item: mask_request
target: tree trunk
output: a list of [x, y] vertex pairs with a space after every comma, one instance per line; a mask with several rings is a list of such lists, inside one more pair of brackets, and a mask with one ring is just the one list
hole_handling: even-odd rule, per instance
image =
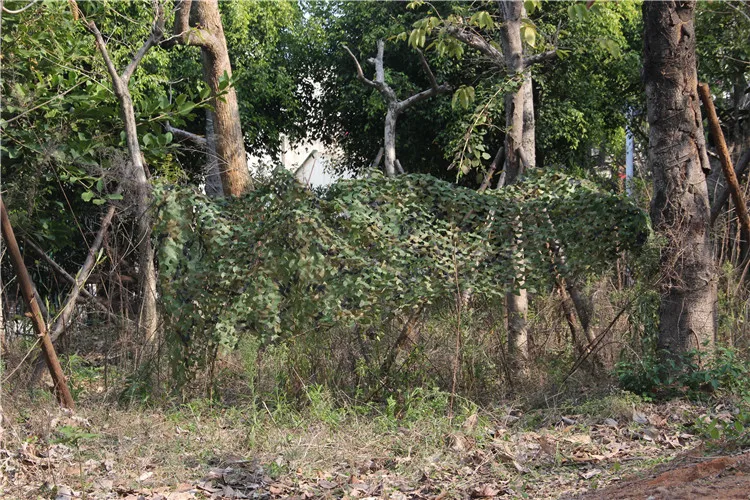
[[522, 87], [524, 108], [523, 109], [523, 123], [522, 146], [525, 155], [530, 168], [536, 167], [535, 140], [535, 124], [534, 107], [532, 79], [530, 73], [526, 70], [524, 82]]
[[141, 299], [138, 317], [138, 328], [147, 345], [156, 343], [159, 319], [157, 308], [157, 278], [154, 260], [155, 254], [151, 239], [152, 233], [152, 218], [150, 209], [151, 197], [151, 187], [147, 177], [138, 140], [132, 99], [126, 86], [121, 86], [122, 93], [115, 92], [120, 100], [122, 117], [125, 124], [127, 143], [130, 159], [130, 171], [134, 182], [132, 200], [137, 220], [138, 262], [139, 267], [138, 272]]
[[138, 140], [135, 116], [132, 98], [128, 86], [129, 80], [145, 53], [160, 40], [163, 33], [163, 11], [157, 6], [156, 21], [151, 35], [147, 40], [120, 76], [110, 57], [102, 35], [94, 22], [88, 24], [89, 31], [94, 35], [97, 47], [103, 58], [112, 82], [114, 92], [119, 102], [129, 156], [128, 169], [128, 176], [131, 183], [131, 202], [137, 222], [138, 272], [141, 300], [138, 316], [138, 329], [146, 344], [153, 345], [157, 339], [159, 320], [157, 306], [157, 279], [154, 259], [155, 255], [151, 240], [152, 230], [152, 219], [150, 210], [151, 196], [151, 187], [146, 174], [146, 169]]
[[[518, 90], [505, 96], [506, 118], [505, 161], [505, 184], [510, 185], [519, 179], [523, 167], [522, 156], [529, 160], [529, 156], [534, 150], [534, 137], [533, 102], [526, 103], [527, 98], [531, 98], [531, 82], [528, 74], [524, 74], [523, 47], [521, 37], [521, 20], [525, 13], [522, 0], [502, 0], [500, 6], [503, 22], [500, 32], [506, 69], [508, 74], [525, 79]], [[527, 325], [528, 299], [527, 293], [523, 286], [523, 276], [515, 276], [518, 290], [507, 294], [506, 298], [508, 317], [508, 351], [511, 362], [522, 368], [528, 359], [529, 343]], [[531, 127], [528, 131], [524, 129], [527, 124]], [[517, 221], [520, 227], [522, 221]]]
[[398, 111], [394, 106], [389, 106], [387, 112], [385, 121], [384, 136], [385, 166], [385, 173], [387, 177], [394, 177], [396, 174], [395, 160], [396, 162], [396, 127], [398, 115]]
[[644, 34], [644, 70], [649, 126], [648, 164], [655, 178], [651, 214], [655, 230], [664, 236], [667, 242], [662, 251], [661, 263], [662, 279], [661, 292], [659, 346], [673, 355], [705, 346], [711, 347], [715, 339], [717, 316], [717, 292], [714, 267], [709, 240], [709, 223], [710, 211], [705, 173], [709, 167], [705, 147], [697, 85], [694, 19], [695, 1], [679, 1], [643, 2]]
[[219, 165], [216, 138], [214, 124], [214, 114], [210, 109], [206, 109], [206, 163], [204, 168], [205, 190], [207, 196], [212, 197], [220, 197], [224, 195], [221, 179]]
[[[220, 97], [215, 97], [212, 102], [214, 109], [215, 119], [214, 123], [217, 153], [222, 163], [220, 167], [222, 184], [224, 193], [230, 196], [239, 196], [247, 191], [251, 184], [240, 119], [239, 109], [236, 92], [233, 86], [228, 86], [223, 90], [224, 94]], [[231, 78], [232, 72], [224, 33], [219, 11], [218, 0], [198, 0], [196, 4], [196, 11], [201, 26], [213, 35], [213, 42], [202, 47], [202, 58], [204, 77], [214, 96], [222, 92], [220, 80], [224, 75]]]
[[[224, 194], [228, 196], [240, 196], [252, 187], [247, 161], [236, 93], [235, 89], [226, 80], [223, 86], [222, 81], [225, 77], [231, 79], [232, 71], [218, 5], [218, 0], [178, 0], [176, 8], [173, 38], [168, 41], [167, 46], [179, 43], [201, 47], [204, 78], [214, 97], [212, 103], [214, 110], [214, 127], [221, 179]], [[194, 27], [190, 27], [191, 9], [193, 5], [196, 23]]]

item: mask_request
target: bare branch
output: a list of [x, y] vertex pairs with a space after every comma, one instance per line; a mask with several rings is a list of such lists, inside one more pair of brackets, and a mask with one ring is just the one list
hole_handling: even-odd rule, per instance
[[93, 20], [87, 24], [88, 30], [94, 35], [97, 47], [102, 55], [109, 74], [113, 83], [113, 87], [116, 95], [119, 97], [125, 89], [122, 81], [113, 62], [110, 57], [101, 33]]
[[397, 103], [396, 104], [399, 112], [417, 103], [439, 94], [446, 93], [451, 91], [451, 86], [446, 84], [441, 85], [425, 90], [406, 99]]
[[131, 61], [123, 72], [122, 77], [124, 84], [127, 85], [133, 73], [149, 49], [160, 42], [164, 35], [165, 17], [163, 7], [159, 0], [154, 0], [155, 18], [152, 27], [151, 34], [141, 47], [136, 53]]
[[379, 88], [377, 84], [371, 80], [365, 77], [361, 66], [358, 60], [351, 50], [345, 45], [343, 47], [349, 54], [354, 61], [356, 66], [358, 79], [367, 85], [374, 88]]
[[524, 67], [528, 67], [532, 65], [536, 64], [555, 58], [557, 55], [557, 50], [553, 49], [539, 54], [534, 55], [524, 58]]
[[478, 189], [479, 194], [483, 192], [490, 186], [492, 177], [497, 169], [499, 163], [504, 151], [504, 147], [501, 146], [498, 150], [490, 165], [480, 186]]
[[428, 77], [430, 84], [433, 89], [438, 87], [437, 81], [433, 73], [430, 68], [428, 63], [422, 51], [417, 48], [417, 53], [419, 54], [421, 63], [424, 70]]
[[14, 10], [7, 9], [3, 4], [2, 9], [2, 11], [8, 14], [18, 14], [26, 10], [35, 4], [39, 2], [39, 0], [31, 0], [30, 3], [20, 9]]
[[505, 69], [505, 64], [502, 52], [488, 42], [482, 37], [470, 31], [455, 25], [450, 25], [445, 27], [445, 32], [450, 36], [479, 51], [486, 56], [491, 59], [494, 64]]
[[204, 137], [185, 130], [173, 127], [168, 121], [165, 125], [166, 131], [171, 133], [175, 136], [190, 141], [203, 148], [205, 148], [207, 144], [207, 139]]

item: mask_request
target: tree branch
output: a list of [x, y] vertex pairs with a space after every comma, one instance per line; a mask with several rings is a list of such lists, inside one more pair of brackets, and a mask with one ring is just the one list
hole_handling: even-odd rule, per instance
[[530, 66], [536, 64], [555, 58], [557, 55], [557, 50], [553, 49], [539, 54], [537, 54], [524, 58], [524, 66], [525, 68]]
[[158, 44], [163, 37], [164, 33], [165, 19], [163, 7], [159, 0], [153, 0], [155, 13], [155, 17], [150, 36], [136, 53], [131, 61], [125, 69], [121, 77], [125, 85], [127, 85], [133, 73], [145, 55], [151, 47]]
[[395, 104], [399, 112], [417, 103], [427, 99], [433, 96], [451, 91], [450, 85], [442, 84], [442, 85], [425, 90]]
[[113, 62], [110, 57], [101, 33], [93, 20], [87, 24], [88, 30], [94, 35], [95, 39], [96, 45], [102, 55], [109, 74], [113, 83], [113, 87], [116, 95], [121, 96], [124, 89], [123, 82]]
[[343, 47], [349, 54], [354, 61], [356, 66], [357, 74], [357, 78], [362, 82], [369, 86], [374, 88], [379, 89], [379, 86], [373, 81], [365, 77], [361, 66], [358, 60], [351, 50], [344, 44]]
[[438, 87], [437, 81], [433, 73], [430, 68], [428, 63], [422, 51], [418, 49], [416, 50], [420, 57], [420, 61], [424, 70], [428, 77], [430, 84], [433, 89]]
[[445, 32], [452, 37], [477, 50], [492, 60], [493, 63], [499, 67], [505, 69], [505, 64], [502, 52], [488, 42], [482, 37], [461, 27], [454, 25], [449, 25], [445, 27]]
[[173, 127], [168, 121], [165, 125], [166, 131], [171, 133], [175, 136], [190, 141], [203, 148], [205, 148], [207, 144], [207, 139], [204, 137], [185, 130]]

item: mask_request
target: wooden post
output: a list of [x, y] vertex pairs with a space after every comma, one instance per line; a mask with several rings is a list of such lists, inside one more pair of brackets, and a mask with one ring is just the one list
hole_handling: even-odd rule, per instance
[[739, 220], [741, 236], [741, 257], [743, 261], [747, 254], [748, 244], [750, 244], [750, 218], [742, 190], [740, 188], [738, 180], [733, 167], [731, 158], [724, 138], [710, 93], [709, 85], [702, 83], [698, 85], [698, 92], [706, 112], [710, 132], [713, 139], [716, 144], [716, 149], [721, 161], [722, 169], [727, 181], [728, 189], [731, 194]]
[[38, 304], [34, 296], [34, 288], [29, 274], [24, 262], [13, 231], [4, 202], [0, 196], [0, 213], [2, 232], [9, 249], [11, 260], [16, 270], [24, 299], [31, 314], [32, 323], [35, 331], [40, 340], [42, 352], [46, 363], [50, 371], [54, 384], [54, 388], [59, 402], [66, 408], [74, 409], [75, 405], [60, 364], [49, 336]]

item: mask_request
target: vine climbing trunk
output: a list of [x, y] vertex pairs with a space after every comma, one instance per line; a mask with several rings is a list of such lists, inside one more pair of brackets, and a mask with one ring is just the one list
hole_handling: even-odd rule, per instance
[[653, 174], [654, 186], [651, 215], [655, 230], [666, 239], [661, 258], [661, 291], [659, 346], [674, 355], [693, 349], [711, 348], [715, 340], [717, 316], [717, 288], [709, 235], [710, 210], [705, 173], [710, 170], [706, 151], [697, 86], [694, 21], [696, 1], [670, 1], [643, 2], [644, 36], [644, 65], [643, 74], [646, 91], [649, 129], [648, 166]]

